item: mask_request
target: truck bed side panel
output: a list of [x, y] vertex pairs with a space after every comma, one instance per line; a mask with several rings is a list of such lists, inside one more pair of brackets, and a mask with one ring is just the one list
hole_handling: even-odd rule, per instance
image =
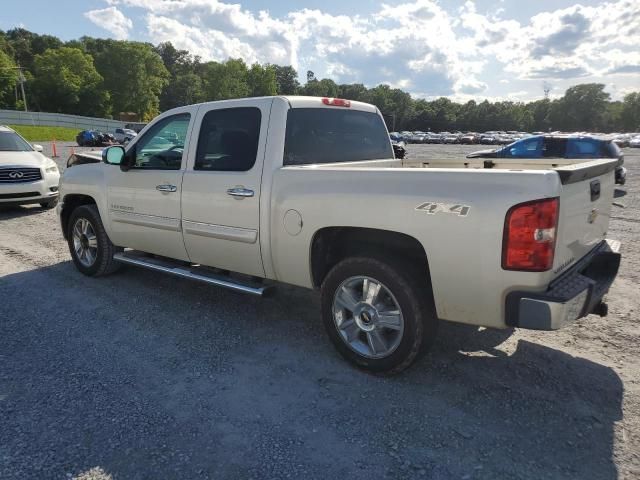
[[[552, 171], [437, 170], [373, 168], [285, 167], [274, 172], [271, 201], [270, 235], [275, 279], [307, 287], [312, 286], [310, 266], [310, 248], [314, 234], [323, 227], [341, 226], [375, 228], [404, 233], [414, 237], [422, 244], [427, 254], [438, 316], [443, 319], [473, 324], [501, 327], [503, 323], [504, 296], [508, 285], [528, 289], [542, 288], [549, 280], [551, 272], [535, 273], [510, 272], [501, 270], [501, 249], [505, 213], [514, 204], [534, 199], [558, 196], [561, 188], [558, 175]], [[296, 236], [287, 233], [284, 227], [285, 212], [297, 210], [303, 219], [303, 230]], [[463, 216], [454, 206], [468, 207]], [[418, 207], [433, 203], [438, 207]]]

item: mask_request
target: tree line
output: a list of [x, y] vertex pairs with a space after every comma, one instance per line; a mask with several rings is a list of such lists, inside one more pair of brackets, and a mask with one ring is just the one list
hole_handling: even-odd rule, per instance
[[304, 85], [299, 82], [298, 73], [293, 67], [268, 64], [248, 64], [242, 59], [230, 59], [221, 62], [205, 61], [187, 51], [177, 49], [169, 42], [154, 45], [147, 43], [85, 37], [65, 42], [54, 36], [36, 34], [21, 28], [0, 32], [0, 108], [23, 109], [25, 100], [21, 93], [21, 86], [25, 88], [29, 110], [117, 118], [123, 113], [134, 113], [140, 120], [148, 121], [162, 111], [186, 104], [233, 98], [283, 94], [337, 97], [373, 103], [381, 110], [390, 130], [468, 131], [506, 130], [529, 131], [545, 131], [549, 130], [615, 132], [640, 131], [640, 92], [629, 93], [620, 101], [612, 101], [603, 84], [581, 84], [569, 88], [561, 98], [536, 100], [531, 102], [495, 101], [456, 103], [445, 97], [430, 100], [413, 98], [405, 91], [384, 84], [369, 88], [362, 84], [339, 84], [328, 78], [319, 79], [309, 70]]

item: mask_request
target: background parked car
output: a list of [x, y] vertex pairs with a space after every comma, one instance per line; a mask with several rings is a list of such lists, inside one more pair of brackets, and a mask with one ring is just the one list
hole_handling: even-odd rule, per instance
[[0, 126], [0, 206], [9, 204], [18, 205], [36, 203], [47, 209], [53, 208], [57, 205], [60, 174], [54, 161], [42, 154], [43, 147], [36, 144], [32, 145], [10, 127]]
[[467, 133], [462, 135], [459, 139], [459, 143], [464, 144], [473, 144], [478, 143], [479, 139], [478, 135], [474, 133]]
[[565, 158], [618, 158], [619, 162], [615, 172], [615, 182], [623, 186], [626, 181], [626, 170], [623, 165], [624, 161], [624, 156], [618, 146], [613, 140], [599, 137], [573, 135], [543, 135], [524, 138], [499, 149], [477, 151], [467, 155], [467, 158], [518, 158], [529, 159], [554, 157]]
[[617, 145], [622, 148], [627, 147], [630, 145], [630, 136], [625, 134], [620, 134], [622, 135], [614, 135], [613, 139], [612, 141]]
[[89, 130], [82, 130], [76, 137], [76, 141], [78, 146], [85, 147], [97, 147], [113, 145], [117, 143], [115, 138], [113, 134], [108, 133], [104, 133], [99, 131]]
[[392, 139], [391, 142], [393, 149], [395, 158], [400, 159], [404, 159], [406, 155], [406, 151], [405, 144], [403, 141], [397, 141]]
[[114, 135], [115, 141], [121, 144], [125, 144], [129, 142], [138, 135], [134, 130], [125, 128], [116, 128]]
[[97, 132], [90, 130], [83, 130], [76, 135], [76, 141], [77, 145], [81, 147], [88, 146], [95, 146], [97, 139]]

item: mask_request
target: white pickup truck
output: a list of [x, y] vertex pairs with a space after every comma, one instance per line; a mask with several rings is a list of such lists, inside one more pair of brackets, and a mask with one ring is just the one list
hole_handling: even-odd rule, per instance
[[85, 275], [96, 276], [113, 272], [121, 264], [134, 265], [262, 296], [279, 281], [321, 291], [322, 319], [332, 342], [344, 357], [370, 371], [394, 373], [408, 366], [433, 341], [439, 319], [497, 328], [516, 327], [551, 330], [590, 313], [607, 314], [603, 298], [617, 274], [620, 259], [618, 243], [606, 239], [614, 188], [615, 159], [573, 160], [454, 159], [424, 162], [395, 160], [381, 113], [373, 105], [340, 99], [296, 96], [240, 99], [186, 106], [168, 111], [156, 118], [125, 148], [116, 145], [103, 151], [101, 158], [72, 156], [62, 179], [58, 212], [74, 263]]

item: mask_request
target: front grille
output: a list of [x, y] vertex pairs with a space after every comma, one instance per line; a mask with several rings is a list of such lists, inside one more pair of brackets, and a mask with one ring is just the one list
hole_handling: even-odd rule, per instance
[[40, 192], [24, 192], [24, 193], [2, 194], [0, 194], [0, 199], [14, 199], [21, 198], [36, 197], [40, 196]]
[[0, 184], [13, 183], [25, 183], [38, 181], [42, 179], [42, 175], [39, 168], [20, 168], [17, 167], [13, 168], [0, 168]]

